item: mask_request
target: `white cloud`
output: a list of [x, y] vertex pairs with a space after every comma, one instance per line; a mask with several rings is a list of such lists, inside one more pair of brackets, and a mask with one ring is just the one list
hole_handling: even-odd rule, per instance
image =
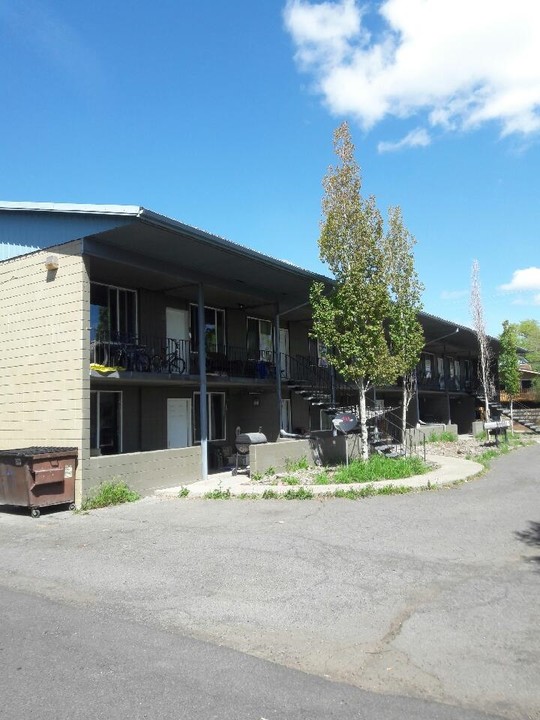
[[510, 283], [504, 284], [499, 287], [499, 289], [508, 292], [531, 291], [540, 290], [540, 268], [535, 266], [524, 269], [519, 269], [514, 271]]
[[536, 0], [520, 0], [513, 4], [500, 0], [439, 0], [432, 2], [425, 0], [338, 0], [320, 3], [307, 0], [288, 0], [284, 12], [285, 25], [296, 45], [296, 59], [302, 69], [312, 74], [316, 88], [332, 112], [339, 115], [353, 115], [367, 130], [387, 116], [407, 118], [426, 113], [428, 124], [449, 130], [475, 128], [489, 121], [499, 122], [502, 135], [514, 134], [528, 135], [540, 131], [540, 2]]
[[431, 144], [431, 139], [427, 131], [422, 128], [417, 128], [409, 133], [399, 141], [393, 142], [385, 141], [378, 143], [377, 150], [381, 153], [398, 151], [405, 148], [414, 147], [425, 147]]

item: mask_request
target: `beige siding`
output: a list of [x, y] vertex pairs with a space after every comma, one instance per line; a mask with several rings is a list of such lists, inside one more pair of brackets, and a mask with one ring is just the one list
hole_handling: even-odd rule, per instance
[[[0, 449], [31, 446], [73, 446], [79, 449], [79, 468], [76, 494], [80, 497], [83, 453], [83, 429], [89, 425], [89, 378], [84, 371], [88, 350], [88, 328], [89, 321], [88, 286], [84, 262], [80, 254], [82, 245], [77, 242], [37, 252], [0, 263]], [[50, 253], [59, 256], [59, 269], [55, 272], [47, 271], [43, 262]]]

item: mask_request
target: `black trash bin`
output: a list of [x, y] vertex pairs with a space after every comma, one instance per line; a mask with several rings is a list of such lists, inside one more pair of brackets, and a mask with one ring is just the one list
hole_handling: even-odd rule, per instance
[[29, 508], [32, 517], [39, 517], [41, 508], [55, 505], [68, 504], [71, 510], [75, 508], [75, 481], [78, 453], [77, 447], [29, 447], [24, 448], [0, 451], [0, 504], [10, 505]]

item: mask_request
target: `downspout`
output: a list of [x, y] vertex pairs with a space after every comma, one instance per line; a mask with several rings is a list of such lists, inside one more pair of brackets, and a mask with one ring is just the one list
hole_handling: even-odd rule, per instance
[[202, 283], [198, 285], [198, 324], [199, 334], [198, 343], [199, 365], [200, 387], [200, 434], [201, 456], [201, 480], [207, 480], [208, 476], [208, 435], [207, 394], [206, 355], [206, 342], [205, 323], [204, 300], [204, 291]]

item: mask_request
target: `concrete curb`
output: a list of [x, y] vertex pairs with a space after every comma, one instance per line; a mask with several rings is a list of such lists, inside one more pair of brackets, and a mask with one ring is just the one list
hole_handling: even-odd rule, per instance
[[251, 483], [247, 475], [239, 475], [233, 476], [231, 472], [215, 474], [211, 476], [205, 481], [198, 481], [185, 486], [181, 485], [164, 489], [156, 490], [155, 495], [163, 497], [177, 497], [182, 488], [186, 487], [189, 491], [189, 498], [199, 498], [210, 492], [217, 490], [229, 491], [232, 496], [238, 496], [244, 494], [262, 495], [266, 490], [271, 490], [279, 494], [283, 494], [292, 489], [307, 486], [314, 495], [323, 495], [337, 490], [360, 489], [370, 484], [377, 488], [405, 486], [415, 488], [423, 488], [427, 486], [445, 485], [464, 480], [476, 475], [484, 469], [480, 463], [464, 459], [446, 456], [427, 455], [427, 460], [437, 466], [435, 469], [425, 474], [398, 480], [384, 480], [362, 484], [336, 484], [326, 485], [292, 486], [284, 484], [273, 484]]

